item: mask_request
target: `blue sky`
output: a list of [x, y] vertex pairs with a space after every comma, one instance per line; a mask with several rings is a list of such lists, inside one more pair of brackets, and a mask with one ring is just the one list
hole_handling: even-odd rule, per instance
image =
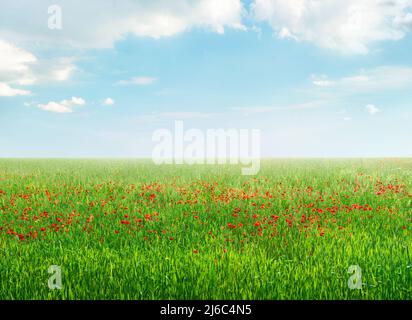
[[115, 1], [53, 1], [61, 7], [62, 29], [49, 29], [48, 1], [5, 1], [0, 4], [0, 157], [150, 157], [153, 146], [151, 139], [153, 131], [160, 128], [173, 128], [175, 120], [183, 120], [186, 128], [242, 128], [261, 129], [263, 157], [315, 157], [412, 156], [412, 114], [412, 1], [402, 0], [321, 1], [299, 0], [295, 1], [261, 0], [243, 2], [238, 0]]

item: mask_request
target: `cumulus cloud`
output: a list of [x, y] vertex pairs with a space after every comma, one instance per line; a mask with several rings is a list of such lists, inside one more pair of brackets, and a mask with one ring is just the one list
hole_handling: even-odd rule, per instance
[[38, 58], [32, 53], [19, 47], [12, 43], [0, 39], [0, 51], [1, 55], [0, 62], [0, 82], [3, 83], [2, 88], [3, 96], [7, 91], [10, 96], [28, 94], [29, 90], [11, 89], [11, 86], [18, 85], [25, 86], [57, 81], [64, 81], [68, 80], [76, 69], [72, 58], [63, 58], [43, 60]]
[[74, 59], [69, 57], [65, 57], [63, 58], [55, 59], [49, 68], [49, 69], [43, 77], [45, 81], [51, 80], [60, 81], [64, 81], [69, 80], [77, 68], [73, 63]]
[[103, 105], [108, 106], [114, 105], [115, 103], [115, 101], [111, 98], [110, 97], [106, 98], [103, 102]]
[[87, 102], [82, 98], [77, 97], [73, 97], [69, 100], [63, 100], [59, 102], [51, 101], [45, 104], [38, 104], [37, 107], [42, 110], [57, 113], [71, 113], [74, 111], [74, 107], [83, 105]]
[[30, 94], [30, 91], [26, 90], [18, 89], [10, 87], [8, 84], [0, 82], [0, 97], [10, 97], [17, 96], [26, 95]]
[[412, 31], [412, 13], [408, 13], [405, 15], [396, 17], [394, 21], [395, 25], [402, 28], [406, 31]]
[[140, 77], [134, 77], [130, 79], [126, 80], [121, 80], [117, 82], [117, 84], [122, 85], [135, 85], [144, 86], [149, 85], [154, 83], [157, 79], [153, 77], [142, 76]]
[[0, 81], [11, 83], [15, 83], [21, 85], [26, 85], [31, 84], [35, 81], [35, 77], [33, 75], [31, 71], [31, 66], [38, 61], [36, 57], [31, 53], [1, 39], [0, 40], [0, 50], [1, 54], [0, 63]]
[[344, 0], [297, 0], [293, 1], [275, 0], [255, 0], [252, 5], [252, 14], [256, 20], [268, 22], [280, 38], [289, 38], [299, 41], [309, 42], [321, 47], [336, 50], [343, 53], [356, 54], [367, 54], [370, 50], [371, 45], [380, 41], [391, 40], [398, 40], [404, 37], [406, 33], [412, 30], [412, 14], [407, 11], [412, 9], [412, 0]]
[[380, 108], [379, 110], [375, 105], [371, 104], [366, 105], [365, 107], [367, 111], [370, 115], [374, 115], [380, 112]]
[[57, 113], [70, 113], [74, 111], [69, 107], [57, 102], [52, 101], [45, 104], [39, 104], [38, 107], [40, 109], [46, 111]]
[[122, 39], [130, 34], [141, 37], [159, 38], [172, 36], [193, 28], [204, 28], [219, 33], [224, 33], [226, 28], [243, 29], [242, 20], [244, 9], [241, 0], [156, 0], [152, 1], [140, 0], [107, 1], [95, 0], [56, 0], [53, 4], [61, 6], [63, 24], [61, 30], [50, 30], [46, 28], [48, 15], [44, 15], [51, 2], [47, 0], [40, 0], [33, 2], [22, 0], [2, 0], [0, 36], [6, 36], [21, 41], [30, 40], [39, 43], [69, 45], [82, 48], [103, 48], [112, 47], [115, 41]]

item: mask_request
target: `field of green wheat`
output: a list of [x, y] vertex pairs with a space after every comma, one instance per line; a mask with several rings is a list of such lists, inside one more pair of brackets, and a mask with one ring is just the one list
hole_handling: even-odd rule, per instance
[[[241, 176], [239, 167], [229, 165], [157, 166], [148, 160], [58, 160], [2, 159], [0, 163], [0, 299], [401, 299], [412, 299], [411, 270], [412, 239], [411, 232], [412, 202], [412, 159], [326, 160], [264, 160], [257, 176]], [[61, 288], [56, 288], [56, 274], [48, 269], [57, 265], [61, 276]]]

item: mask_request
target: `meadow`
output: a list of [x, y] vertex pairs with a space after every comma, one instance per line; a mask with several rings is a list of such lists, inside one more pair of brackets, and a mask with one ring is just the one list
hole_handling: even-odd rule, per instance
[[[264, 160], [257, 176], [241, 176], [239, 166], [155, 165], [149, 160], [72, 160], [0, 159], [0, 299], [412, 299], [411, 275], [412, 159], [352, 159]], [[62, 289], [51, 290], [48, 286], [50, 265], [60, 266], [62, 273]], [[350, 289], [348, 267], [358, 265], [362, 272], [362, 289]]]

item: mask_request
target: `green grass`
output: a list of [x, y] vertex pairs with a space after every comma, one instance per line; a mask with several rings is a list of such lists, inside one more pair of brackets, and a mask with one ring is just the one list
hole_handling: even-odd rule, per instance
[[[149, 161], [115, 160], [32, 160], [2, 159], [0, 165], [0, 299], [412, 299], [411, 274], [412, 159], [348, 160], [265, 160], [257, 177], [240, 176], [240, 166], [155, 166]], [[357, 264], [362, 268], [362, 290], [348, 289], [348, 267]], [[62, 290], [50, 290], [47, 285], [50, 275], [47, 271], [51, 264], [62, 268]]]

